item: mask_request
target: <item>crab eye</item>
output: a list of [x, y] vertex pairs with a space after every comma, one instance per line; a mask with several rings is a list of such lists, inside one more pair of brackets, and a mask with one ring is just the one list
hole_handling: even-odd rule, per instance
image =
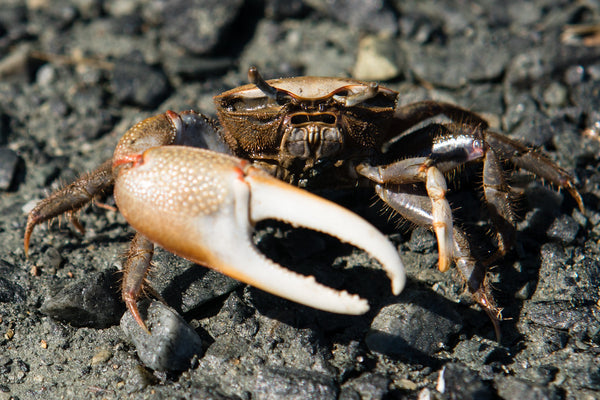
[[376, 83], [372, 82], [365, 86], [361, 86], [356, 90], [341, 89], [331, 97], [335, 100], [347, 107], [352, 107], [370, 99], [374, 98], [377, 94], [380, 86]]
[[289, 103], [292, 98], [293, 98], [288, 91], [274, 87], [265, 81], [258, 71], [257, 67], [251, 66], [248, 71], [248, 76], [249, 82], [253, 84], [260, 90], [269, 98], [275, 101], [279, 105], [283, 105]]
[[437, 138], [433, 144], [432, 153], [430, 157], [438, 161], [444, 161], [451, 160], [464, 162], [478, 159], [484, 156], [484, 143], [482, 139], [476, 139], [469, 135], [460, 135], [456, 136], [450, 135], [445, 135]]

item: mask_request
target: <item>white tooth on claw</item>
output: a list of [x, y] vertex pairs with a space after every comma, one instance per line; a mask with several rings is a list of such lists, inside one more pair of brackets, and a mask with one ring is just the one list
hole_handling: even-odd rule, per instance
[[[115, 197], [121, 212], [133, 227], [152, 241], [172, 252], [197, 263], [210, 267], [236, 279], [284, 298], [325, 311], [347, 314], [362, 314], [369, 309], [368, 303], [356, 295], [332, 289], [317, 282], [314, 277], [301, 275], [287, 269], [269, 259], [257, 250], [252, 241], [253, 223], [262, 219], [273, 218], [329, 234], [366, 251], [380, 261], [391, 280], [393, 293], [398, 294], [405, 284], [404, 269], [395, 248], [384, 236], [366, 221], [340, 206], [275, 179], [253, 168], [249, 168], [251, 175], [242, 174], [243, 164], [235, 158], [208, 151], [184, 147], [171, 146], [150, 149], [144, 153], [144, 162], [121, 172], [115, 183]], [[220, 193], [219, 202], [207, 195], [207, 191]], [[189, 205], [182, 207], [181, 199]], [[182, 166], [187, 166], [183, 174]]]

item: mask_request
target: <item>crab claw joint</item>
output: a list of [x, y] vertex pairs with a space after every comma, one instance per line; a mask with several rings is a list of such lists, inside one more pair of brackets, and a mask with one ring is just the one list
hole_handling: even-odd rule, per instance
[[267, 258], [255, 248], [252, 242], [253, 224], [262, 219], [275, 219], [329, 234], [368, 252], [381, 263], [392, 283], [392, 292], [397, 295], [405, 285], [405, 271], [396, 249], [377, 229], [353, 213], [333, 203], [271, 177], [263, 171], [240, 159], [211, 151], [189, 147], [167, 146], [148, 149], [135, 162], [129, 157], [125, 160], [114, 160], [120, 167], [114, 190], [117, 205], [127, 221], [141, 234], [171, 252], [263, 290], [290, 300], [325, 311], [347, 314], [361, 314], [369, 309], [367, 302], [356, 295], [330, 288], [315, 281], [314, 277], [301, 275], [287, 269]]

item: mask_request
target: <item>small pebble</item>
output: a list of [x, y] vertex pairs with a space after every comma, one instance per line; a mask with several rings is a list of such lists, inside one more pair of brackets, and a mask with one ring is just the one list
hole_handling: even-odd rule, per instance
[[549, 238], [555, 239], [559, 240], [565, 244], [571, 243], [575, 238], [578, 232], [580, 227], [578, 223], [571, 217], [567, 215], [561, 215], [559, 218], [555, 219], [551, 225], [546, 232]]
[[374, 36], [367, 36], [360, 41], [358, 51], [357, 58], [353, 73], [353, 77], [360, 80], [371, 81], [384, 81], [394, 78], [400, 74], [395, 49], [395, 43], [391, 38], [387, 39]]
[[113, 355], [111, 351], [107, 349], [102, 349], [93, 356], [91, 360], [91, 365], [95, 365], [107, 362], [112, 356]]

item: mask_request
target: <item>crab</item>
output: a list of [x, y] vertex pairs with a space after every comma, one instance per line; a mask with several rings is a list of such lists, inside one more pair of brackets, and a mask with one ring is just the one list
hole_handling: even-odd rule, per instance
[[[516, 219], [511, 200], [511, 190], [504, 176], [506, 163], [526, 170], [570, 193], [581, 210], [584, 206], [572, 176], [539, 152], [489, 129], [488, 123], [477, 114], [446, 102], [425, 101], [400, 106], [398, 93], [380, 85], [347, 78], [299, 77], [265, 81], [254, 66], [247, 71], [250, 83], [215, 96], [218, 122], [192, 110], [178, 114], [172, 111], [146, 119], [129, 129], [117, 144], [112, 159], [41, 201], [29, 214], [24, 237], [25, 254], [35, 225], [67, 213], [77, 229], [84, 231], [74, 212], [114, 188], [115, 201], [124, 218], [136, 230], [123, 268], [122, 299], [139, 325], [146, 329], [136, 303], [149, 287], [145, 279], [150, 267], [155, 244], [196, 263], [213, 268], [236, 279], [292, 301], [333, 313], [362, 314], [370, 308], [366, 300], [345, 291], [335, 290], [277, 264], [260, 253], [252, 243], [253, 228], [258, 220], [275, 219], [332, 235], [369, 253], [380, 263], [391, 281], [393, 295], [405, 287], [405, 271], [396, 247], [370, 223], [346, 209], [313, 193], [319, 190], [370, 186], [390, 209], [413, 224], [431, 229], [437, 237], [440, 271], [447, 271], [453, 263], [473, 298], [493, 320], [496, 331], [501, 315], [486, 277], [487, 269], [506, 253], [514, 241]], [[494, 231], [495, 249], [483, 258], [474, 256], [474, 240], [453, 222], [446, 177], [467, 164], [480, 165], [483, 197]], [[231, 154], [207, 149], [207, 136], [219, 136]], [[445, 122], [432, 122], [438, 116], [446, 116]]]

